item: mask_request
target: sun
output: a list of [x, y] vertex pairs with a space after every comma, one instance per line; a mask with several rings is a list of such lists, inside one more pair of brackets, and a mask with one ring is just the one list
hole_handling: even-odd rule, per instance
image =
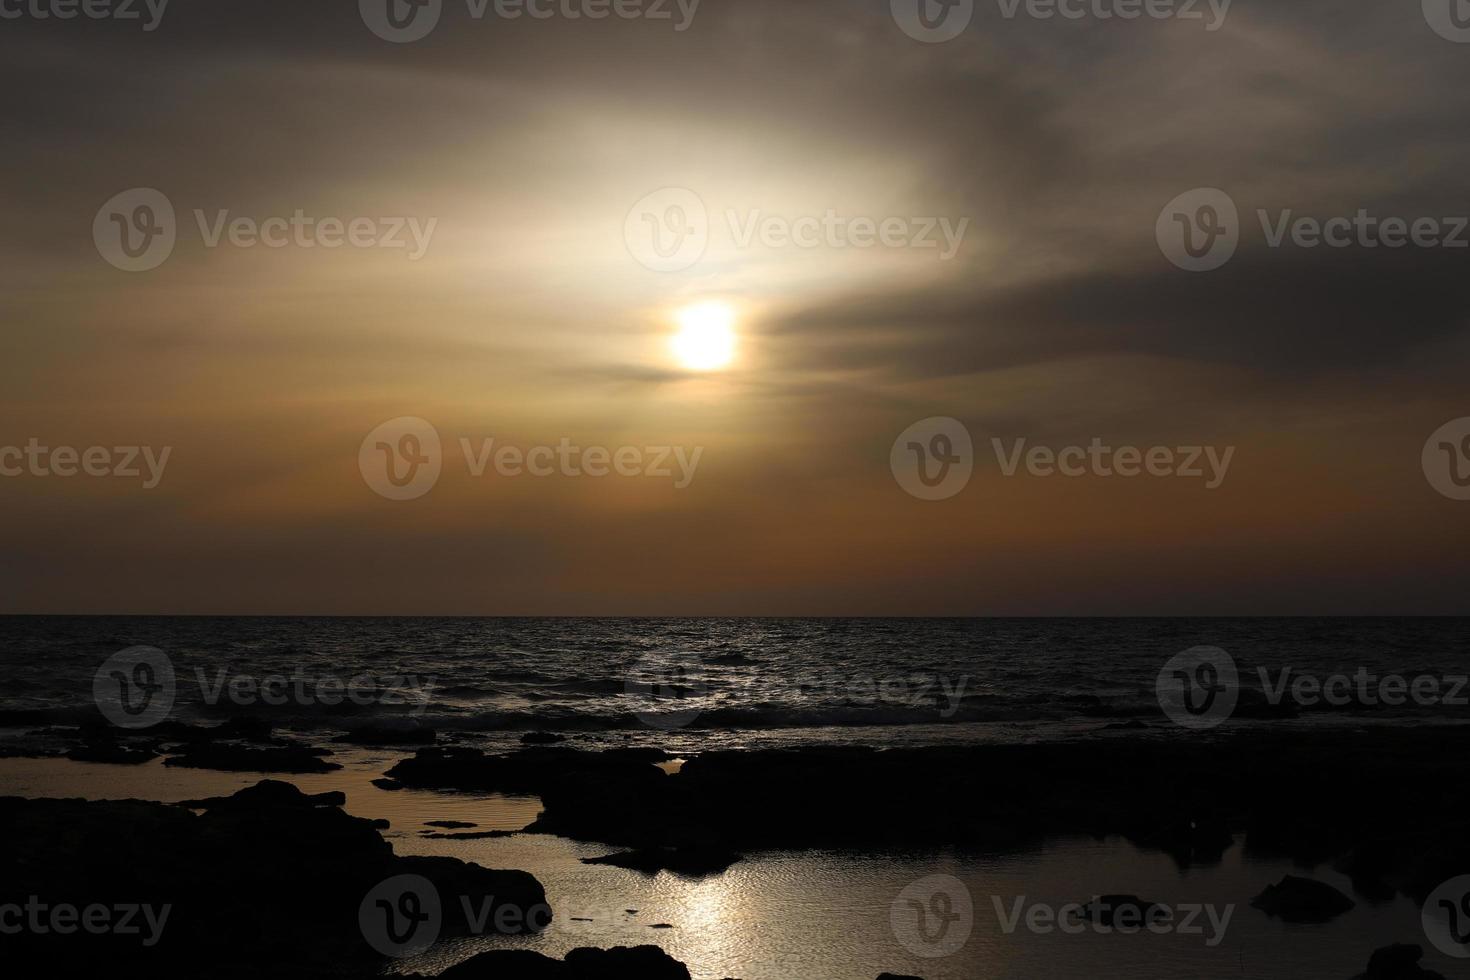
[[729, 306], [720, 302], [706, 302], [680, 309], [675, 316], [679, 329], [670, 342], [678, 362], [689, 370], [702, 371], [718, 370], [729, 366], [734, 359], [736, 343], [734, 328], [735, 314]]

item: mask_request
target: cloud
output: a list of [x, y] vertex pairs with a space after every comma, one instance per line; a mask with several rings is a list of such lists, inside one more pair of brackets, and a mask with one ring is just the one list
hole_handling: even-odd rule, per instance
[[901, 378], [929, 378], [1092, 357], [1121, 355], [1177, 358], [1250, 367], [1283, 380], [1306, 379], [1336, 370], [1389, 365], [1423, 347], [1463, 335], [1470, 321], [1464, 302], [1464, 251], [1287, 249], [1256, 248], [1215, 272], [1193, 274], [1177, 270], [1156, 252], [1153, 269], [1122, 274], [1085, 272], [1012, 287], [861, 294], [795, 313], [781, 325], [807, 364], [860, 370], [882, 368]]

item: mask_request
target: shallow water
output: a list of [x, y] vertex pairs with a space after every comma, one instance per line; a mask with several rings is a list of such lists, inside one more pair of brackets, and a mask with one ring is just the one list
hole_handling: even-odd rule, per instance
[[[401, 753], [360, 751], [341, 757], [348, 767], [339, 772], [286, 778], [308, 792], [343, 790], [354, 815], [391, 820], [388, 838], [399, 853], [451, 855], [490, 867], [525, 869], [541, 879], [557, 917], [540, 936], [446, 941], [420, 957], [393, 965], [395, 972], [436, 972], [483, 948], [528, 947], [556, 957], [577, 946], [657, 944], [688, 965], [697, 980], [737, 977], [747, 980], [870, 980], [883, 971], [913, 974], [931, 980], [1100, 976], [1134, 980], [1323, 978], [1345, 980], [1362, 970], [1372, 950], [1395, 941], [1425, 944], [1414, 905], [1405, 899], [1359, 907], [1326, 926], [1286, 926], [1248, 907], [1253, 895], [1288, 872], [1305, 873], [1282, 862], [1249, 860], [1237, 844], [1218, 867], [1183, 872], [1164, 854], [1144, 852], [1122, 840], [1060, 840], [1036, 850], [1004, 854], [777, 852], [752, 853], [722, 875], [696, 880], [579, 863], [615, 849], [534, 834], [472, 841], [422, 837], [426, 820], [460, 820], [478, 824], [475, 830], [518, 829], [536, 816], [537, 800], [493, 795], [380, 790], [370, 784]], [[228, 793], [261, 777], [149, 765], [126, 767], [52, 760], [0, 760], [0, 795], [180, 800]], [[1004, 931], [994, 902], [1010, 913], [1017, 898], [1060, 906], [1102, 894], [1134, 894], [1158, 903], [1214, 905], [1220, 917], [1233, 905], [1220, 941], [1204, 916], [1201, 935], [1117, 934]], [[962, 883], [974, 908], [967, 933], [963, 918], [936, 942], [924, 942], [902, 900], [904, 891], [932, 875], [950, 875]], [[1424, 963], [1450, 977], [1465, 976], [1464, 967], [1430, 950]], [[1345, 878], [1320, 868], [1309, 874], [1351, 892]]]

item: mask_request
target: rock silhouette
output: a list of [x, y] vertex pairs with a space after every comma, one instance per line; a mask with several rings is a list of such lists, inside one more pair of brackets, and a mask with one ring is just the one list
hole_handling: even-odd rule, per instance
[[[1355, 888], [1404, 893], [1419, 900], [1441, 882], [1470, 870], [1470, 825], [1470, 731], [1443, 729], [1320, 735], [1241, 734], [1228, 738], [1161, 739], [1125, 737], [1051, 744], [877, 750], [841, 747], [703, 753], [690, 757], [676, 776], [652, 764], [667, 757], [655, 750], [580, 751], [564, 747], [528, 748], [497, 757], [471, 749], [426, 749], [394, 766], [387, 775], [403, 786], [540, 795], [545, 809], [529, 830], [636, 849], [699, 847], [738, 852], [762, 848], [916, 847], [1020, 848], [1068, 834], [1117, 835], [1170, 856], [1182, 867], [1213, 865], [1240, 834], [1253, 854], [1314, 864], [1349, 860]], [[781, 806], [752, 807], [760, 799], [780, 800]]]
[[1424, 950], [1417, 945], [1396, 944], [1376, 950], [1370, 958], [1367, 971], [1353, 980], [1446, 980], [1442, 975], [1418, 966]]
[[1270, 885], [1253, 900], [1251, 906], [1290, 923], [1323, 923], [1347, 912], [1356, 905], [1352, 900], [1332, 886], [1313, 880], [1287, 874], [1278, 884]]
[[691, 980], [688, 968], [656, 946], [646, 946], [618, 947], [606, 950], [591, 948], [573, 949], [560, 961], [529, 951], [494, 951], [480, 954], [451, 968], [440, 975], [440, 980], [502, 980], [507, 977], [522, 980]]
[[287, 783], [267, 780], [231, 796], [171, 805], [148, 802], [0, 798], [0, 904], [39, 901], [48, 908], [145, 906], [169, 912], [155, 944], [145, 945], [138, 933], [26, 931], [5, 939], [6, 964], [20, 976], [49, 974], [70, 966], [94, 974], [103, 962], [108, 974], [203, 978], [270, 975], [274, 977], [371, 975], [383, 958], [365, 942], [358, 911], [369, 891], [386, 879], [405, 874], [422, 875], [442, 894], [444, 935], [467, 934], [475, 930], [456, 896], [489, 902], [489, 930], [511, 920], [510, 931], [525, 931], [549, 919], [497, 917], [500, 908], [545, 909], [545, 890], [526, 872], [491, 870], [451, 858], [398, 857], [371, 822], [343, 812], [339, 793], [308, 796]]

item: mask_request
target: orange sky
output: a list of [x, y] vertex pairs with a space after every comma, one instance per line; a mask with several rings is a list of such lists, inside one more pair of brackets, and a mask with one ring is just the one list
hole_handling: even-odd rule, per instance
[[[1467, 416], [1463, 252], [1267, 247], [1255, 211], [1445, 217], [1465, 208], [1464, 51], [1430, 33], [1416, 11], [1334, 10], [1351, 45], [1330, 48], [1313, 26], [1312, 10], [1236, 9], [1215, 33], [1165, 23], [1081, 35], [1078, 25], [999, 22], [942, 45], [916, 43], [880, 7], [709, 2], [684, 33], [655, 23], [471, 22], [452, 9], [428, 39], [400, 46], [376, 39], [353, 10], [173, 10], [152, 33], [17, 22], [2, 71], [37, 100], [8, 114], [0, 250], [0, 445], [169, 447], [159, 486], [113, 477], [1, 476], [0, 612], [524, 614], [1048, 614], [1457, 613], [1470, 578], [1470, 504], [1437, 494], [1420, 463], [1425, 440], [1446, 421]], [[1235, 447], [1229, 473], [1216, 490], [1186, 478], [1004, 475], [990, 446], [993, 438], [1044, 446]], [[470, 474], [458, 440], [516, 446], [678, 447], [701, 456], [687, 487], [659, 477]], [[219, 212], [258, 223], [300, 212], [317, 219], [433, 222], [421, 258], [406, 248], [209, 245]], [[1223, 269], [1191, 274], [1168, 263], [1155, 236], [1160, 209], [1183, 191], [1223, 187], [1240, 207], [1242, 246]], [[976, 446], [973, 477], [957, 495], [932, 503], [907, 494], [889, 467], [893, 440], [916, 421], [958, 418]], [[428, 419], [442, 440], [439, 480], [417, 500], [385, 500], [360, 470], [358, 449], [376, 426], [401, 416]], [[92, 234], [103, 203], [132, 188], [157, 188], [174, 208], [177, 245], [156, 269], [127, 273], [107, 262]], [[660, 272], [627, 234], [631, 209], [662, 187], [692, 191], [708, 219], [708, 243], [689, 267]], [[741, 240], [751, 221], [790, 226], [827, 216], [965, 229], [955, 248]], [[680, 309], [713, 300], [732, 310], [738, 349], [727, 369], [695, 372], [669, 348]]]

